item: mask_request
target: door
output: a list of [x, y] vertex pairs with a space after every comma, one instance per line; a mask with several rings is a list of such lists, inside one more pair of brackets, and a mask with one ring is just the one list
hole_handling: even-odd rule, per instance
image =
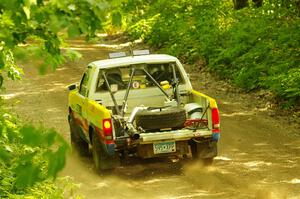
[[87, 106], [88, 98], [87, 98], [89, 91], [90, 71], [89, 67], [84, 74], [81, 81], [78, 92], [76, 94], [74, 97], [74, 104], [73, 106], [76, 113], [75, 115], [74, 115], [78, 123], [78, 124], [82, 129], [87, 136], [88, 134], [89, 126], [87, 118]]

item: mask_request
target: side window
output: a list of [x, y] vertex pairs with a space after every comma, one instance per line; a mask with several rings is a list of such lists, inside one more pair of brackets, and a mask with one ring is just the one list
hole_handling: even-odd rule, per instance
[[79, 93], [84, 96], [86, 96], [87, 88], [88, 78], [88, 74], [87, 72], [85, 73], [84, 74], [80, 84]]
[[[114, 69], [109, 69], [105, 70], [105, 75], [109, 84], [109, 85], [116, 84], [118, 85], [118, 89], [120, 90], [125, 89], [126, 85], [123, 81], [123, 79], [122, 72], [120, 68], [112, 68]], [[102, 75], [102, 73], [100, 70], [99, 73], [97, 81], [96, 92], [108, 91], [108, 89], [105, 81]], [[128, 68], [125, 68], [125, 70], [128, 70]], [[127, 80], [129, 77], [128, 75], [128, 77]]]
[[[173, 69], [172, 65], [174, 65], [176, 74], [176, 77], [181, 85], [183, 82], [184, 84], [182, 76], [179, 70], [177, 65], [174, 63], [163, 63], [161, 64], [149, 64], [148, 67], [148, 71], [157, 82], [159, 83], [163, 81], [167, 81], [171, 84], [174, 80], [173, 75]], [[147, 78], [151, 85], [154, 85], [150, 78], [148, 76]]]

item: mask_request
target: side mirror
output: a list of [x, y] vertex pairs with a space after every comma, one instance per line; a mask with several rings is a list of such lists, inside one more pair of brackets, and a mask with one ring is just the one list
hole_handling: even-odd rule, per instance
[[68, 86], [68, 90], [70, 91], [76, 89], [76, 84], [71, 84], [73, 85]]
[[118, 84], [112, 84], [110, 85], [111, 91], [112, 93], [116, 93], [118, 90]]

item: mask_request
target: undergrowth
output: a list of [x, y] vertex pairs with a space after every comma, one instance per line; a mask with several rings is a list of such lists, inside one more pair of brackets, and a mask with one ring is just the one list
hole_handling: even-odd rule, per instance
[[149, 1], [143, 0], [134, 1], [126, 0], [122, 8], [127, 17], [127, 32], [133, 40], [141, 38], [149, 45], [158, 49], [163, 52], [177, 56], [189, 63], [195, 63], [199, 60], [203, 60], [207, 65], [207, 69], [217, 74], [222, 78], [247, 91], [262, 89], [270, 90], [285, 107], [292, 107], [300, 104], [300, 28], [299, 8], [291, 0], [289, 4], [283, 4], [281, 0], [265, 1], [262, 7], [258, 8], [252, 6], [239, 10], [234, 10], [231, 1], [209, 0], [178, 0], [174, 1], [160, 0]]
[[6, 110], [0, 104], [0, 198], [61, 198], [73, 196], [72, 190], [74, 185], [67, 179], [60, 179], [55, 181], [58, 172], [62, 170], [65, 164], [65, 157], [66, 153], [69, 149], [69, 146], [65, 140], [53, 129], [38, 128], [28, 124], [24, 124]]

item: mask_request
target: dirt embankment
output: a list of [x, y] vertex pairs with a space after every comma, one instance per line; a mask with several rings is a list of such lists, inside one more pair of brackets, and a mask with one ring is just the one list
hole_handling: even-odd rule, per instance
[[[148, 161], [132, 160], [128, 165], [118, 168], [113, 174], [100, 176], [95, 173], [92, 162], [91, 157], [81, 158], [71, 155], [61, 176], [70, 175], [80, 186], [78, 193], [87, 198], [226, 198], [248, 198], [275, 199], [288, 198], [293, 199], [300, 198], [300, 136], [299, 127], [289, 118], [276, 116], [276, 112], [269, 109], [267, 105], [255, 96], [240, 93], [223, 82], [215, 79], [206, 73], [202, 74], [197, 71], [190, 69], [191, 77], [195, 88], [216, 98], [221, 112], [222, 134], [219, 146], [219, 154], [212, 167], [204, 168], [200, 164], [189, 161], [182, 161], [175, 163], [163, 159]], [[106, 58], [108, 52], [126, 46], [120, 46], [117, 41], [101, 42], [87, 45], [81, 40], [70, 41], [73, 48], [81, 52], [84, 56], [79, 62], [66, 64], [62, 67], [57, 69], [55, 73], [50, 72], [43, 76], [38, 75], [35, 62], [23, 63], [25, 75], [22, 81], [6, 83], [7, 93], [5, 97], [7, 101], [22, 119], [53, 128], [61, 132], [64, 137], [69, 140], [69, 129], [67, 121], [67, 86], [75, 82], [79, 82], [87, 63], [94, 60]]]

